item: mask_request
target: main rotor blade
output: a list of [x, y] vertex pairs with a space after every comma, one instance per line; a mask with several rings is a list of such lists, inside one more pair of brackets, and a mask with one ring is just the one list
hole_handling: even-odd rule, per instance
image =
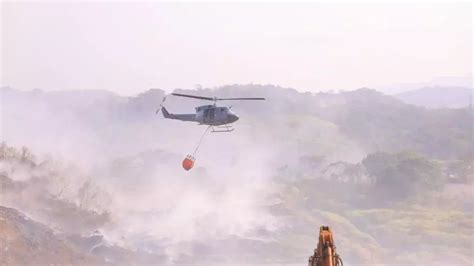
[[208, 97], [198, 96], [183, 94], [176, 93], [172, 93], [172, 95], [176, 96], [185, 97], [199, 99], [214, 101], [214, 98]]
[[217, 98], [215, 99], [220, 101], [223, 100], [265, 100], [265, 98]]
[[246, 97], [232, 98], [217, 98], [209, 97], [199, 96], [184, 94], [176, 93], [172, 93], [172, 95], [176, 96], [192, 98], [199, 99], [214, 101], [229, 100], [265, 100], [265, 98], [250, 98]]

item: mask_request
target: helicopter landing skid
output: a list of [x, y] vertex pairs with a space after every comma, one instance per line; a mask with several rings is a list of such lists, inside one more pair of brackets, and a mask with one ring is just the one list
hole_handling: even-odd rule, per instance
[[230, 132], [235, 131], [233, 130], [235, 129], [230, 126], [215, 126], [217, 127], [212, 126], [211, 128], [211, 132], [216, 133], [226, 132]]

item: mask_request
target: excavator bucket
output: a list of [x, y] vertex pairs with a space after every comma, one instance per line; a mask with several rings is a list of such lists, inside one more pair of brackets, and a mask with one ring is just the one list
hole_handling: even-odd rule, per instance
[[313, 255], [309, 257], [308, 266], [343, 266], [342, 260], [336, 252], [336, 248], [334, 243], [333, 236], [331, 229], [327, 226], [321, 226], [319, 234], [319, 241]]

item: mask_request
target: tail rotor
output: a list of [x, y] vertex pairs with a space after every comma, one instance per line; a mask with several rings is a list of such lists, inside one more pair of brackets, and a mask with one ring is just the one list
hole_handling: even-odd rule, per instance
[[158, 114], [162, 108], [164, 103], [166, 100], [166, 96], [165, 96], [162, 101], [160, 105], [156, 111], [155, 114]]

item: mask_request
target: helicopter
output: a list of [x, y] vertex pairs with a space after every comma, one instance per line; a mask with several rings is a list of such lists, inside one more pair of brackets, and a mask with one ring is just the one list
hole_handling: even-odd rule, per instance
[[201, 125], [208, 125], [212, 130], [212, 132], [230, 132], [234, 130], [230, 124], [240, 119], [236, 114], [232, 112], [231, 107], [216, 106], [217, 101], [238, 100], [265, 100], [265, 98], [229, 98], [207, 97], [176, 93], [172, 93], [171, 95], [175, 96], [191, 98], [211, 101], [215, 102], [211, 105], [204, 105], [195, 107], [195, 114], [175, 114], [169, 113], [167, 109], [163, 106], [166, 96], [163, 100], [162, 103], [155, 113], [157, 113], [161, 110], [163, 114], [164, 118], [185, 121], [197, 122]]

